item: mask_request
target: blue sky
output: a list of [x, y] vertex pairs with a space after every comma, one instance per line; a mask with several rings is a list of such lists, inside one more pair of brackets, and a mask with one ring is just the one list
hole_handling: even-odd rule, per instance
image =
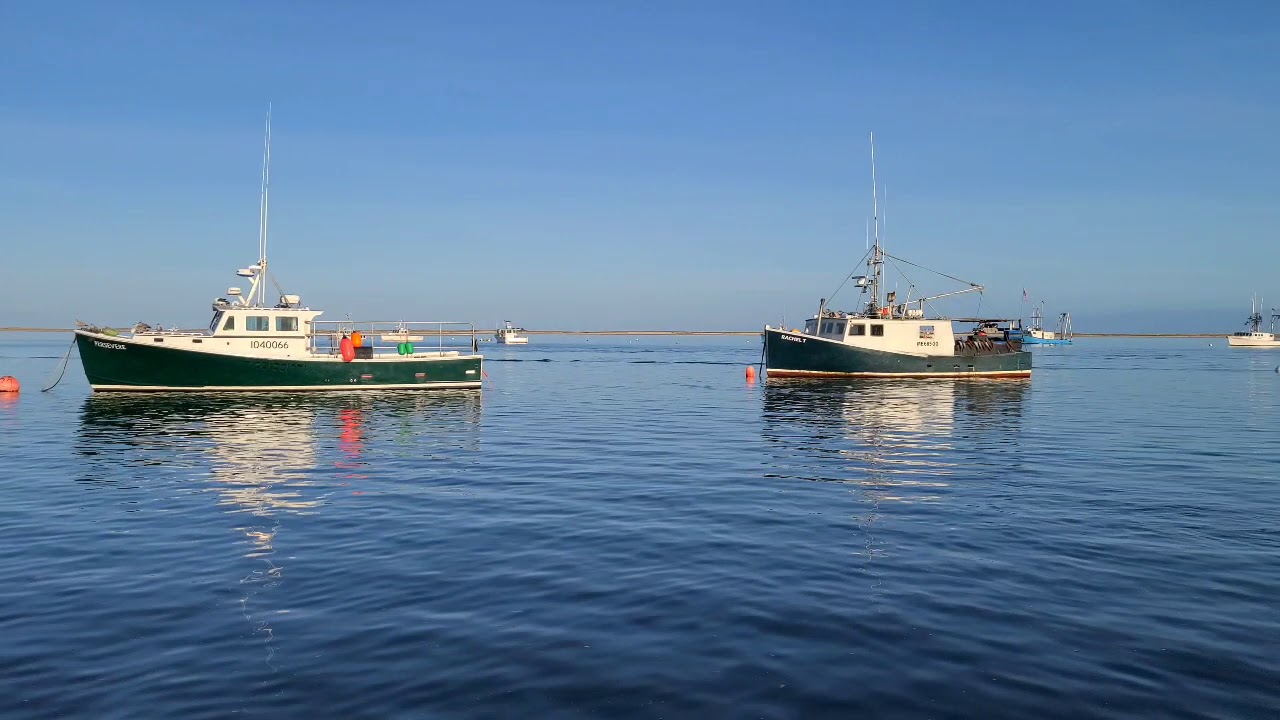
[[[279, 280], [330, 316], [466, 320], [485, 326], [507, 317], [530, 328], [747, 329], [809, 313], [861, 259], [870, 201], [868, 130], [876, 132], [879, 181], [888, 188], [885, 237], [890, 253], [986, 285], [981, 311], [1018, 313], [1023, 287], [1055, 313], [1071, 309], [1079, 330], [1231, 330], [1243, 320], [1253, 291], [1280, 300], [1280, 142], [1280, 7], [1269, 3], [987, 3], [715, 2], [263, 3], [26, 3], [5, 3], [0, 20], [0, 325], [69, 325], [72, 318], [105, 323], [205, 324], [209, 301], [237, 282], [233, 271], [255, 260], [262, 123], [267, 101], [275, 103], [271, 259]], [[913, 273], [925, 289], [952, 289], [943, 279]], [[959, 314], [980, 309], [972, 297], [945, 308]]]

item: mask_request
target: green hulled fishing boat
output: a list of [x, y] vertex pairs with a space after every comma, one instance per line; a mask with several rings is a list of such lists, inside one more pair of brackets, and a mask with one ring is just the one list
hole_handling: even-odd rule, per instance
[[962, 281], [966, 288], [931, 296], [914, 298], [915, 285], [910, 286], [906, 298], [899, 302], [896, 291], [883, 292], [883, 265], [893, 259], [916, 268], [920, 266], [885, 253], [881, 243], [878, 200], [875, 188], [874, 144], [872, 140], [873, 215], [876, 239], [866, 258], [869, 274], [849, 277], [861, 291], [859, 306], [851, 311], [834, 311], [825, 298], [820, 300], [817, 313], [806, 321], [803, 330], [766, 326], [764, 330], [764, 366], [768, 377], [870, 377], [907, 378], [1030, 377], [1032, 369], [1032, 354], [1022, 349], [1021, 320], [986, 317], [950, 318], [928, 312], [931, 301], [968, 292], [981, 292], [984, 288], [979, 284]]
[[[270, 148], [270, 115], [268, 111], [261, 195], [258, 262], [236, 273], [252, 282], [247, 294], [235, 286], [213, 302], [213, 317], [207, 328], [195, 330], [169, 330], [140, 323], [127, 333], [77, 322], [76, 341], [88, 382], [94, 391], [328, 391], [454, 388], [478, 388], [483, 380], [482, 356], [477, 353], [473, 324], [458, 322], [319, 321], [322, 312], [303, 306], [298, 295], [285, 294], [268, 270], [267, 256]], [[276, 302], [268, 300], [267, 279], [281, 292]]]

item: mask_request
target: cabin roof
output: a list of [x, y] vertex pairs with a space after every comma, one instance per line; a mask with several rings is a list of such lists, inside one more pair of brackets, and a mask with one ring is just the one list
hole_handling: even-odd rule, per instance
[[309, 313], [318, 314], [322, 312], [305, 307], [273, 307], [230, 305], [216, 307], [216, 312], [228, 312], [261, 313], [267, 312], [276, 313], [286, 313], [290, 312], [301, 313]]

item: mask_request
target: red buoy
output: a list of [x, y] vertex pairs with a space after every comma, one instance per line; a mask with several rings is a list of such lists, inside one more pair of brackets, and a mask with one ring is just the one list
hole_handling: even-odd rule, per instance
[[347, 337], [343, 337], [340, 343], [340, 348], [341, 356], [344, 362], [351, 362], [355, 356], [355, 351], [353, 343], [351, 339]]
[[756, 370], [755, 366], [749, 365], [746, 367], [745, 376], [747, 381], [750, 382], [754, 381], [756, 378]]
[[0, 377], [0, 393], [15, 393], [20, 392], [20, 383], [15, 377], [9, 376]]

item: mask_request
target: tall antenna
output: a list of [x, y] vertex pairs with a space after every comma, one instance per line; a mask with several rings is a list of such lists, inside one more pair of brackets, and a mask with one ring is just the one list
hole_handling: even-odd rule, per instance
[[[269, 175], [271, 132], [271, 103], [269, 103], [264, 132], [264, 156], [260, 203], [259, 256], [259, 277], [265, 277], [267, 272], [268, 220], [269, 218]], [[265, 304], [265, 296], [266, 290], [265, 283], [259, 283], [258, 304]]]
[[872, 131], [870, 135], [873, 184], [873, 222], [875, 233], [875, 243], [873, 256], [870, 261], [873, 266], [872, 293], [871, 308], [878, 310], [880, 294], [881, 266], [880, 231], [878, 209], [878, 202], [875, 165], [874, 134]]

